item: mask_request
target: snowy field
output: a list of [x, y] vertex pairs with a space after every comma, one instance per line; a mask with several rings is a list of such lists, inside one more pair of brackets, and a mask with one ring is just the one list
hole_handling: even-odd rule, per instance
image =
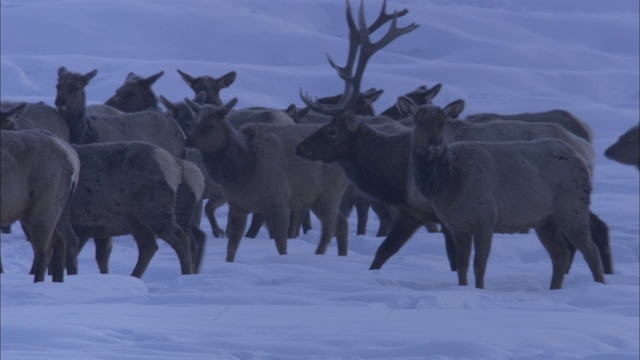
[[[18, 226], [1, 240], [1, 359], [31, 359], [548, 359], [637, 360], [639, 356], [639, 170], [608, 160], [602, 153], [619, 135], [639, 121], [639, 21], [637, 0], [550, 0], [524, 1], [498, 0], [389, 1], [388, 9], [410, 9], [399, 25], [415, 22], [421, 26], [372, 57], [362, 85], [385, 89], [375, 106], [379, 112], [392, 105], [398, 96], [421, 85], [444, 84], [435, 102], [441, 106], [461, 97], [468, 104], [463, 115], [481, 112], [514, 113], [566, 109], [592, 126], [597, 157], [591, 210], [609, 224], [615, 274], [606, 276], [606, 285], [595, 283], [581, 255], [577, 256], [561, 290], [548, 291], [552, 263], [534, 234], [495, 235], [484, 290], [457, 286], [457, 275], [449, 270], [442, 235], [420, 231], [379, 271], [367, 270], [382, 239], [374, 237], [378, 223], [372, 212], [366, 236], [355, 236], [355, 213], [350, 219], [349, 256], [338, 258], [335, 241], [325, 256], [313, 255], [320, 234], [318, 221], [310, 233], [289, 242], [289, 255], [279, 256], [264, 229], [256, 239], [243, 239], [235, 263], [225, 263], [226, 240], [213, 238], [206, 217], [201, 224], [209, 238], [201, 275], [181, 276], [176, 254], [162, 241], [142, 280], [130, 277], [138, 253], [132, 237], [115, 238], [109, 275], [99, 275], [91, 242], [79, 256], [80, 275], [66, 277], [64, 283], [33, 283], [29, 271], [33, 252]], [[327, 52], [341, 65], [347, 52], [344, 0], [223, 0], [211, 1], [189, 0], [1, 0], [1, 99], [53, 103], [58, 67], [84, 73], [99, 69], [86, 91], [90, 103], [101, 103], [111, 96], [130, 71], [146, 77], [164, 70], [153, 90], [175, 102], [194, 95], [175, 70], [195, 75], [220, 76], [232, 70], [238, 73], [235, 83], [220, 93], [224, 102], [238, 96], [238, 107], [261, 106], [284, 108], [292, 103], [300, 105], [299, 89], [318, 97], [340, 93], [343, 85], [326, 61]], [[369, 0], [364, 5], [369, 22], [378, 14], [382, 2]], [[219, 222], [226, 224], [226, 206], [217, 211]]]

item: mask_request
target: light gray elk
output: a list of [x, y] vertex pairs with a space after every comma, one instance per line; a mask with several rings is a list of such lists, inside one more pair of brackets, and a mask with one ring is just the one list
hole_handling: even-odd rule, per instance
[[635, 166], [640, 171], [640, 125], [635, 125], [620, 136], [616, 142], [608, 147], [605, 151], [605, 156], [610, 159], [618, 162], [622, 164]]
[[58, 112], [52, 107], [44, 103], [35, 103], [13, 102], [3, 101], [1, 105], [2, 111], [5, 112], [2, 120], [1, 129], [14, 130], [39, 129], [45, 130], [59, 137], [65, 141], [69, 141], [69, 130], [64, 120]]
[[[523, 141], [545, 138], [552, 138], [564, 141], [571, 146], [584, 158], [588, 165], [592, 179], [593, 177], [595, 152], [592, 145], [586, 140], [573, 134], [560, 125], [552, 121], [529, 122], [502, 120], [497, 120], [481, 123], [476, 123], [458, 120], [458, 116], [464, 109], [465, 104], [463, 100], [457, 100], [446, 106], [450, 117], [445, 124], [445, 133], [449, 143], [460, 141], [482, 141], [486, 142]], [[590, 212], [590, 228], [592, 238], [598, 246], [604, 268], [605, 274], [613, 274], [613, 264], [609, 239], [608, 226], [596, 215]], [[406, 97], [399, 97], [397, 103], [398, 109], [411, 123], [422, 108]], [[573, 256], [576, 250], [571, 243], [567, 243]]]
[[348, 183], [341, 169], [295, 158], [293, 149], [300, 140], [318, 128], [314, 125], [274, 125], [259, 123], [248, 124], [237, 131], [225, 118], [237, 101], [233, 99], [222, 107], [206, 104], [198, 112], [194, 132], [187, 137], [187, 145], [199, 149], [208, 172], [215, 182], [220, 185], [223, 194], [229, 205], [228, 226], [228, 241], [226, 261], [233, 262], [245, 229], [248, 213], [260, 213], [264, 215], [275, 240], [277, 251], [282, 255], [287, 253], [287, 233], [291, 211], [310, 208], [322, 222], [321, 238], [315, 253], [324, 254], [337, 228], [338, 255], [347, 255], [347, 221], [339, 212], [340, 200]]
[[68, 203], [78, 182], [80, 164], [77, 153], [65, 142], [50, 133], [40, 130], [30, 130], [14, 131], [0, 130], [1, 166], [1, 225], [7, 225], [19, 220], [23, 226], [34, 251], [34, 259], [33, 264], [34, 282], [44, 281], [50, 260], [52, 265], [52, 278], [54, 282], [62, 282], [64, 277], [66, 243], [57, 226], [66, 204]]
[[[11, 130], [40, 129], [48, 131], [66, 141], [69, 141], [69, 131], [64, 120], [54, 108], [44, 103], [27, 103], [21, 102], [3, 101], [0, 106], [3, 112], [0, 129]], [[10, 225], [2, 226], [2, 233], [10, 233], [12, 229]]]
[[[141, 278], [158, 248], [156, 237], [163, 239], [173, 248], [179, 259], [182, 274], [192, 274], [195, 270], [196, 247], [192, 244], [188, 226], [180, 226], [179, 218], [190, 219], [191, 213], [183, 214], [184, 209], [175, 205], [180, 203], [179, 190], [182, 183], [191, 186], [191, 181], [183, 176], [192, 169], [185, 170], [179, 160], [164, 150], [148, 142], [136, 141], [116, 142], [73, 145], [79, 156], [81, 167], [78, 185], [70, 209], [70, 222], [78, 231], [78, 235], [82, 241], [83, 233], [103, 239], [114, 236], [131, 234], [135, 240], [139, 251], [138, 260], [131, 275]], [[202, 177], [199, 185], [194, 185], [193, 190], [185, 189], [186, 193], [199, 191], [199, 195], [193, 193], [193, 199], [187, 201], [186, 211], [193, 211], [202, 192], [203, 182]], [[98, 258], [98, 262], [106, 260]]]
[[583, 254], [595, 281], [604, 283], [603, 270], [597, 247], [591, 240], [589, 228], [591, 177], [587, 162], [572, 146], [559, 139], [491, 143], [467, 141], [449, 143], [446, 124], [454, 106], [440, 107], [429, 105], [420, 107], [414, 117], [415, 125], [412, 136], [411, 163], [410, 170], [417, 189], [432, 205], [439, 219], [451, 233], [456, 247], [456, 260], [459, 285], [467, 285], [467, 274], [472, 243], [475, 251], [474, 262], [475, 286], [484, 289], [484, 277], [494, 232], [514, 233], [524, 228], [534, 228], [539, 238], [551, 257], [553, 269], [550, 289], [560, 289], [572, 257], [564, 241], [570, 242]]

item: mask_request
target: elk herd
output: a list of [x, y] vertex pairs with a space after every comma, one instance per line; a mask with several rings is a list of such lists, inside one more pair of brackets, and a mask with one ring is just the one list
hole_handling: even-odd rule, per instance
[[[284, 110], [260, 107], [236, 109], [237, 98], [222, 102], [219, 92], [233, 84], [237, 74], [232, 71], [219, 78], [190, 75], [178, 68], [178, 74], [194, 92], [194, 96], [175, 103], [154, 93], [152, 86], [165, 72], [144, 78], [131, 72], [105, 105], [87, 105], [85, 90], [98, 71], [81, 74], [59, 67], [55, 108], [42, 103], [2, 102], [1, 121], [1, 223], [5, 228], [18, 220], [34, 250], [32, 270], [35, 282], [44, 280], [48, 270], [54, 282], [62, 282], [65, 274], [78, 274], [77, 255], [87, 241], [94, 239], [99, 272], [107, 274], [113, 236], [131, 235], [138, 246], [138, 258], [131, 275], [141, 278], [157, 250], [156, 238], [166, 241], [177, 254], [182, 274], [198, 273], [203, 261], [207, 235], [199, 228], [203, 209], [215, 237], [228, 237], [226, 261], [234, 262], [242, 237], [255, 237], [261, 226], [265, 224], [279, 254], [287, 254], [287, 240], [310, 228], [309, 213], [313, 213], [322, 224], [316, 254], [324, 254], [335, 235], [339, 255], [348, 255], [348, 215], [355, 206], [358, 216], [358, 234], [364, 233], [370, 207], [381, 219], [377, 236], [384, 237], [369, 269], [379, 269], [423, 226], [443, 234], [451, 271], [457, 271], [459, 285], [468, 285], [467, 275], [472, 249], [475, 286], [482, 289], [493, 233], [516, 233], [533, 229], [552, 261], [551, 289], [559, 289], [577, 250], [583, 255], [595, 281], [605, 283], [604, 275], [613, 273], [608, 227], [589, 207], [595, 158], [590, 126], [565, 110], [507, 115], [487, 113], [459, 118], [466, 104], [461, 99], [441, 107], [432, 102], [443, 85], [423, 86], [398, 97], [397, 103], [376, 116], [372, 106], [383, 90], [360, 90], [365, 68], [371, 57], [390, 43], [417, 28], [415, 23], [400, 28], [397, 21], [409, 11], [386, 12], [386, 0], [378, 17], [370, 26], [366, 24], [362, 2], [356, 19], [347, 0], [348, 56], [344, 67], [328, 60], [345, 84], [341, 95], [317, 99], [301, 93], [304, 108], [291, 105]], [[638, 124], [607, 149], [605, 155], [612, 160], [640, 168]], [[224, 229], [216, 222], [215, 209], [227, 203], [229, 220]], [[387, 32], [373, 41], [370, 35], [389, 23]], [[253, 215], [247, 232], [248, 214]]]

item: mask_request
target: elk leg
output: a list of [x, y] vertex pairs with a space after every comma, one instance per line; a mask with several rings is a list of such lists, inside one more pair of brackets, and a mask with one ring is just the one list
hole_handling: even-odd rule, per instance
[[567, 268], [569, 267], [570, 255], [568, 248], [565, 243], [558, 227], [554, 220], [549, 220], [534, 229], [539, 239], [549, 254], [552, 262], [552, 276], [550, 289], [560, 289], [562, 285]]
[[378, 248], [374, 259], [370, 267], [370, 270], [376, 270], [381, 268], [387, 260], [400, 250], [403, 245], [409, 240], [419, 227], [423, 225], [422, 221], [408, 214], [403, 213], [399, 215], [390, 232]]
[[[264, 215], [257, 213], [253, 213], [252, 216], [252, 220], [246, 234], [245, 233], [245, 237], [250, 238], [255, 238], [257, 235], [260, 229], [263, 225], [265, 223], [265, 219]], [[270, 236], [270, 238], [273, 238], [272, 234], [270, 229], [268, 229]]]
[[212, 233], [215, 238], [220, 238], [225, 236], [225, 232], [219, 225], [215, 216], [215, 211], [220, 205], [224, 203], [224, 201], [220, 202], [213, 199], [209, 199], [206, 203], [204, 207], [204, 211], [207, 218], [210, 224], [212, 229]]
[[130, 217], [129, 222], [131, 232], [133, 237], [136, 242], [138, 249], [138, 260], [131, 274], [130, 275], [141, 279], [155, 253], [158, 249], [158, 247], [154, 234], [139, 221], [133, 217]]
[[275, 243], [277, 250], [280, 255], [287, 255], [287, 233], [290, 226], [289, 221], [291, 211], [285, 206], [281, 205], [275, 207], [271, 213], [267, 215], [267, 223], [275, 239]]
[[468, 272], [470, 259], [472, 243], [472, 236], [470, 233], [458, 232], [452, 232], [452, 238], [455, 244], [456, 250], [456, 260], [458, 280], [458, 285], [463, 286], [468, 286], [468, 280], [467, 276]]
[[112, 237], [94, 237], [95, 248], [95, 259], [101, 274], [109, 274], [109, 262], [110, 256], [112, 249]]
[[484, 277], [492, 243], [493, 229], [483, 227], [474, 231], [473, 242], [475, 252], [474, 259], [474, 268], [475, 286], [479, 289], [484, 289]]
[[229, 207], [227, 231], [228, 239], [226, 262], [233, 262], [241, 240], [243, 235], [247, 220], [247, 213], [230, 204]]

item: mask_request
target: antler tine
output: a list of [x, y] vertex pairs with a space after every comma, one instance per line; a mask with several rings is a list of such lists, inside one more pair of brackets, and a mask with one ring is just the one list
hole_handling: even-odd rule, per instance
[[369, 26], [368, 30], [369, 34], [374, 32], [388, 21], [392, 20], [395, 13], [397, 17], [401, 17], [408, 14], [409, 10], [406, 8], [400, 11], [396, 11], [391, 14], [386, 13], [386, 8], [387, 0], [384, 0], [382, 8], [380, 13], [378, 17], [373, 24]]

